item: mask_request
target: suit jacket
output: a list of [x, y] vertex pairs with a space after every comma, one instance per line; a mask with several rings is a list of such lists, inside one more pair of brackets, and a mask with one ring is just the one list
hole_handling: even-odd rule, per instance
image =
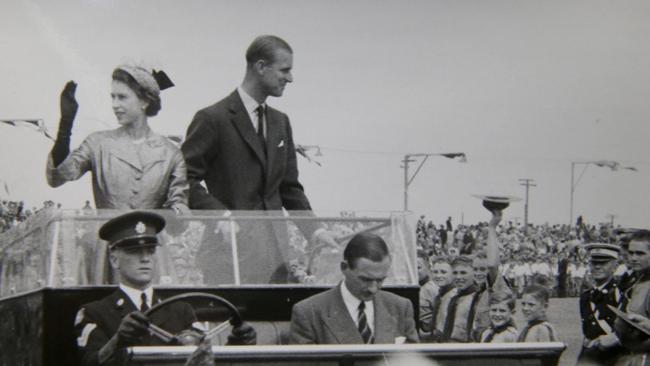
[[[98, 352], [117, 331], [123, 317], [134, 311], [138, 310], [129, 298], [122, 290], [118, 289], [110, 295], [100, 300], [83, 305], [77, 314], [75, 322], [75, 330], [77, 337], [77, 344], [81, 359], [81, 365], [98, 365]], [[175, 302], [154, 313], [150, 318], [152, 323], [173, 334], [191, 328], [192, 324], [196, 319], [193, 309], [187, 303]], [[161, 341], [151, 336], [145, 336], [140, 345], [163, 345]], [[108, 363], [117, 365], [121, 364], [124, 353], [119, 353]], [[152, 304], [160, 303], [161, 299], [154, 293]]]
[[[188, 179], [190, 183], [190, 207], [194, 209], [231, 210], [280, 210], [284, 207], [288, 210], [311, 210], [310, 204], [298, 179], [298, 173], [295, 149], [288, 115], [267, 106], [266, 120], [267, 124], [266, 151], [257, 136], [249, 116], [238, 93], [235, 91], [226, 98], [196, 113], [188, 129], [186, 139], [182, 147], [188, 170]], [[205, 181], [207, 189], [200, 185], [201, 181]]]
[[[360, 344], [364, 343], [358, 330], [343, 301], [340, 285], [304, 300], [294, 305], [292, 313], [290, 331], [290, 343], [295, 344]], [[396, 337], [406, 337], [406, 342], [415, 343], [419, 341], [414, 319], [413, 305], [409, 300], [385, 291], [379, 291], [374, 300], [375, 321], [373, 335], [375, 344], [394, 344]]]
[[[197, 112], [190, 125], [182, 149], [186, 162], [190, 187], [190, 205], [191, 209], [278, 211], [283, 209], [305, 211], [305, 215], [311, 215], [311, 207], [298, 178], [296, 155], [289, 118], [285, 114], [268, 106], [266, 111], [267, 133], [265, 147], [260, 141], [238, 92], [234, 91], [227, 98]], [[287, 283], [288, 241], [287, 227], [281, 222], [268, 222], [263, 226], [258, 222], [240, 221], [239, 248], [241, 281], [245, 283]], [[318, 227], [314, 222], [295, 221], [303, 235], [309, 240]], [[205, 272], [204, 276], [214, 283], [222, 283], [233, 280], [224, 273], [216, 275]], [[224, 251], [227, 245], [214, 245], [205, 250], [224, 249], [212, 257], [230, 258], [229, 252]], [[229, 264], [225, 263], [220, 267], [229, 268]], [[200, 184], [204, 180], [207, 190]], [[206, 251], [204, 257], [209, 257], [210, 253]]]

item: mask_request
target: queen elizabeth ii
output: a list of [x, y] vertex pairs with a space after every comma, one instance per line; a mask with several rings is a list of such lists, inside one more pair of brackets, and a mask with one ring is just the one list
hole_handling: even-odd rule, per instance
[[141, 67], [132, 65], [122, 65], [113, 70], [111, 91], [112, 109], [120, 126], [116, 129], [91, 133], [78, 148], [70, 153], [69, 146], [72, 127], [78, 106], [75, 98], [76, 84], [72, 81], [68, 82], [61, 95], [61, 119], [55, 144], [48, 157], [46, 172], [48, 184], [55, 188], [68, 181], [77, 180], [87, 172], [91, 171], [95, 204], [98, 209], [148, 209], [169, 208], [179, 212], [188, 212], [188, 186], [185, 163], [181, 152], [169, 139], [154, 132], [149, 126], [148, 118], [156, 115], [161, 107], [160, 90], [173, 85], [163, 72], [151, 72]]

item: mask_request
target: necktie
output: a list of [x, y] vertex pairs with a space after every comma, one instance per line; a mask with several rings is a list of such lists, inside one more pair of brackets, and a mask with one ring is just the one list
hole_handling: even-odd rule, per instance
[[368, 325], [365, 310], [365, 302], [361, 301], [358, 307], [358, 329], [362, 338], [364, 343], [368, 344], [372, 342], [372, 333]]
[[145, 312], [150, 309], [147, 302], [147, 295], [143, 292], [141, 295], [141, 302], [140, 311], [144, 313]]
[[266, 151], [266, 146], [264, 134], [264, 122], [265, 108], [263, 105], [259, 105], [256, 109], [257, 115], [258, 116], [257, 121], [257, 133], [258, 139], [259, 139], [264, 151]]

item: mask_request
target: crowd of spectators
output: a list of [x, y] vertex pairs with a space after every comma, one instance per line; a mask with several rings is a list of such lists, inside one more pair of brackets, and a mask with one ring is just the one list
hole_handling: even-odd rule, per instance
[[56, 207], [60, 209], [61, 205], [50, 200], [44, 201], [42, 207], [38, 208], [37, 207], [27, 208], [26, 209], [24, 201], [16, 201], [3, 199], [0, 203], [0, 233], [4, 232], [18, 225], [25, 220], [41, 211]]
[[[500, 272], [514, 288], [518, 296], [528, 284], [541, 284], [552, 290], [553, 295], [563, 297], [578, 296], [583, 288], [589, 287], [588, 257], [583, 245], [595, 242], [614, 243], [616, 239], [612, 225], [606, 222], [595, 225], [586, 224], [580, 217], [574, 225], [546, 224], [538, 225], [530, 224], [526, 227], [521, 224], [510, 221], [500, 224], [497, 229], [501, 261]], [[473, 255], [483, 250], [487, 236], [487, 221], [469, 225], [458, 224], [454, 228], [449, 217], [445, 225], [437, 226], [423, 215], [417, 221], [416, 231], [418, 253], [428, 258], [434, 258], [439, 256], [454, 257], [460, 255]], [[623, 273], [626, 269], [622, 262], [617, 272]]]

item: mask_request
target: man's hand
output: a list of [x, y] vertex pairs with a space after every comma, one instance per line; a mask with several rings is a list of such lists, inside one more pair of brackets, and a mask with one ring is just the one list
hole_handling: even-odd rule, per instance
[[328, 231], [324, 229], [319, 229], [314, 233], [313, 240], [317, 247], [330, 247], [337, 251], [341, 249], [340, 245], [336, 241], [332, 232]]
[[142, 313], [138, 311], [134, 311], [123, 318], [117, 331], [117, 344], [121, 347], [130, 346], [134, 344], [143, 336], [147, 334], [149, 321], [147, 317]]
[[60, 99], [61, 125], [65, 124], [71, 129], [73, 121], [76, 115], [78, 108], [78, 104], [75, 98], [75, 94], [77, 85], [74, 81], [69, 81], [65, 86], [61, 94]]
[[629, 314], [629, 319], [635, 323], [645, 331], [649, 333], [650, 333], [650, 319], [641, 315], [632, 313]]
[[215, 230], [215, 233], [220, 234], [224, 240], [229, 241], [231, 236], [231, 231], [232, 233], [233, 229], [235, 234], [239, 234], [240, 228], [237, 222], [228, 220], [218, 220]]
[[256, 345], [257, 336], [256, 332], [254, 328], [245, 322], [233, 328], [230, 335], [228, 337], [228, 345]]

